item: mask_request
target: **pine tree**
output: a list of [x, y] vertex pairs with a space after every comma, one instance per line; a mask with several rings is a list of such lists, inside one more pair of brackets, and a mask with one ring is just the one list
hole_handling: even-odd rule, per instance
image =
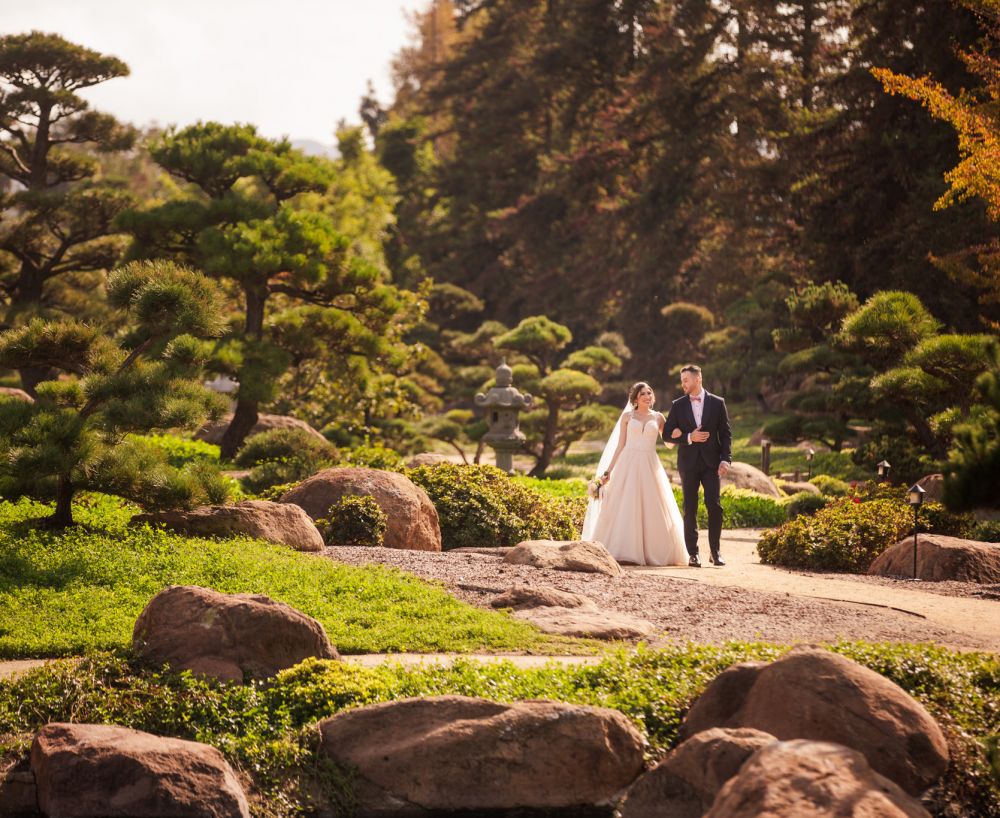
[[[122, 185], [99, 177], [97, 159], [83, 149], [105, 153], [124, 150], [133, 144], [135, 132], [108, 115], [91, 110], [79, 91], [128, 74], [128, 67], [120, 60], [74, 44], [55, 34], [33, 33], [0, 37], [0, 182], [10, 180], [6, 193], [0, 184], [0, 255], [8, 253], [13, 262], [0, 266], [0, 289], [9, 301], [5, 324], [9, 327], [60, 306], [59, 280], [83, 273], [107, 270], [118, 260], [125, 244], [114, 225], [115, 217], [132, 204], [130, 194]], [[23, 388], [31, 394], [47, 373], [41, 370], [24, 369], [20, 371]]]
[[210, 346], [201, 339], [218, 335], [222, 330], [220, 293], [211, 281], [193, 271], [162, 261], [130, 264], [110, 275], [107, 298], [130, 319], [131, 331], [117, 343], [89, 325], [70, 319], [48, 321], [36, 317], [25, 325], [0, 333], [0, 366], [19, 369], [30, 367], [61, 372], [59, 379], [39, 382], [36, 401], [0, 400], [0, 481], [5, 493], [55, 498], [56, 508], [48, 523], [59, 528], [72, 524], [72, 500], [79, 489], [91, 489], [116, 494], [150, 506], [186, 506], [204, 499], [221, 501], [227, 493], [220, 478], [196, 467], [181, 471], [169, 467], [164, 457], [125, 436], [130, 433], [197, 428], [208, 415], [218, 415], [224, 409], [219, 397], [199, 383]]

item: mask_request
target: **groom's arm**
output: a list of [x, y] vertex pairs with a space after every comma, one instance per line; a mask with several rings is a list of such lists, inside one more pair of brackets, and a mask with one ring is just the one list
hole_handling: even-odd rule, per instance
[[732, 439], [731, 426], [726, 406], [724, 399], [719, 398], [722, 404], [721, 411], [721, 415], [718, 432], [719, 438], [721, 461], [732, 464]]

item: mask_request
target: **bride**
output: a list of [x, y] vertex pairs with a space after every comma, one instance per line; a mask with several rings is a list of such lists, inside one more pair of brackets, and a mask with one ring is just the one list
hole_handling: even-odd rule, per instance
[[597, 470], [597, 476], [603, 485], [598, 497], [590, 499], [581, 539], [601, 542], [618, 561], [644, 565], [688, 565], [688, 556], [685, 545], [683, 523], [671, 486], [657, 453], [656, 445], [665, 423], [664, 415], [653, 410], [655, 398], [652, 388], [643, 381], [631, 386], [628, 403], [606, 446]]

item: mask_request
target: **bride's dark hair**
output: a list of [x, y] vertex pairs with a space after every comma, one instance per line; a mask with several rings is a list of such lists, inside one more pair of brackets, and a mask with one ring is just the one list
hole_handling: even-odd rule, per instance
[[649, 384], [645, 382], [636, 382], [630, 389], [628, 399], [633, 408], [637, 408], [637, 399], [640, 392], [643, 388], [649, 388], [651, 393], [653, 393], [653, 401], [651, 404], [651, 408], [655, 403], [655, 392]]

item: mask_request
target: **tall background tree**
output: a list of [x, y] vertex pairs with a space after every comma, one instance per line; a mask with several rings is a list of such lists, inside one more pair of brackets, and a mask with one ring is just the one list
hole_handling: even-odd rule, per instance
[[[62, 311], [82, 312], [81, 295], [98, 289], [93, 274], [108, 270], [121, 256], [126, 240], [114, 227], [115, 217], [132, 204], [132, 196], [124, 185], [101, 175], [98, 155], [131, 148], [136, 133], [110, 116], [91, 110], [79, 91], [128, 74], [128, 68], [121, 60], [69, 42], [56, 34], [32, 33], [0, 37], [0, 290], [7, 304], [3, 323], [9, 327], [37, 316]], [[22, 386], [31, 395], [48, 371], [30, 367], [20, 370]]]

